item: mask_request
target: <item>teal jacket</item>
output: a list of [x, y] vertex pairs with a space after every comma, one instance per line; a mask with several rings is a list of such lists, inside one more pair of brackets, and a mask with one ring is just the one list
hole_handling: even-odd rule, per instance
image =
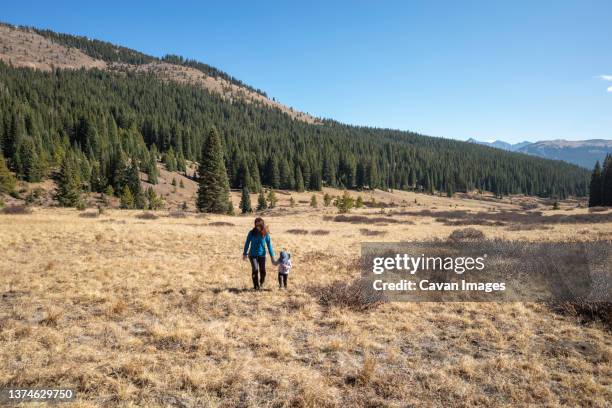
[[[269, 233], [264, 237], [260, 236], [262, 235], [251, 230], [248, 234], [245, 243], [243, 253], [246, 257], [247, 254], [253, 257], [260, 257], [266, 255], [266, 246], [267, 246], [270, 256], [274, 258], [275, 256], [270, 237]], [[250, 245], [250, 251], [248, 250]]]

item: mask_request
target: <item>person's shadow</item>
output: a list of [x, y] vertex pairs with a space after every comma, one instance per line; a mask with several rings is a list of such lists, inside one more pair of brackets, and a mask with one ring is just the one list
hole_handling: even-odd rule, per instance
[[[218, 294], [226, 291], [233, 294], [240, 294], [246, 292], [251, 292], [256, 291], [255, 289], [251, 288], [241, 288], [232, 287], [228, 288], [213, 288], [212, 291], [214, 294]], [[264, 289], [259, 289], [259, 291], [263, 291], [268, 292], [272, 290], [268, 288], [262, 288]]]

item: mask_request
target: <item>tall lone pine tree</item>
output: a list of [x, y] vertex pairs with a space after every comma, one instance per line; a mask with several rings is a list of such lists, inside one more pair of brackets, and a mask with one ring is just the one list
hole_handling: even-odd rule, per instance
[[208, 213], [227, 213], [229, 209], [229, 184], [223, 154], [223, 148], [221, 139], [214, 127], [210, 132], [208, 137], [203, 145], [202, 150], [201, 158], [198, 169], [198, 175], [199, 185], [196, 202], [197, 211]]

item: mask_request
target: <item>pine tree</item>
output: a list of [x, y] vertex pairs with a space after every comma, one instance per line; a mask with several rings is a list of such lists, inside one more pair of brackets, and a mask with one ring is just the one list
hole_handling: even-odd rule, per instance
[[128, 185], [124, 185], [121, 195], [120, 200], [120, 208], [125, 209], [134, 209], [135, 207], [134, 195], [132, 193]]
[[250, 171], [247, 161], [243, 158], [238, 168], [236, 176], [234, 182], [234, 187], [239, 188], [247, 187], [252, 186], [253, 182], [251, 178]]
[[358, 190], [362, 190], [366, 184], [367, 183], [366, 178], [366, 170], [364, 164], [360, 162], [360, 163], [357, 164], [356, 175], [356, 179], [355, 183]]
[[156, 194], [153, 188], [154, 187], [148, 187], [146, 191], [146, 195], [147, 205], [149, 209], [154, 210], [158, 210], [162, 208], [163, 208], [163, 201], [161, 197]]
[[319, 169], [316, 169], [312, 171], [309, 185], [309, 190], [318, 191], [322, 190], [322, 184], [321, 173]]
[[602, 178], [601, 187], [602, 191], [601, 196], [602, 206], [612, 206], [612, 155], [608, 154], [605, 159], [603, 168], [602, 173]]
[[115, 193], [115, 192], [112, 186], [110, 185], [108, 185], [105, 190], [104, 193], [105, 195], [109, 197], [113, 197]]
[[589, 191], [589, 207], [601, 206], [603, 204], [602, 195], [602, 190], [603, 184], [601, 167], [599, 161], [597, 161], [594, 168], [591, 178], [590, 186]]
[[348, 213], [354, 206], [354, 200], [350, 195], [350, 193], [346, 190], [345, 189], [342, 196], [336, 199], [336, 200], [335, 204], [341, 214]]
[[251, 213], [252, 211], [250, 196], [248, 187], [244, 186], [242, 190], [240, 205], [241, 212], [242, 214]]
[[379, 187], [379, 176], [378, 167], [376, 162], [373, 158], [369, 164], [366, 175], [367, 184], [370, 189], [374, 189]]
[[311, 196], [310, 205], [312, 208], [317, 208], [318, 206], [317, 198], [315, 194], [314, 194]]
[[254, 160], [249, 161], [249, 171], [250, 179], [251, 185], [250, 183], [249, 189], [251, 192], [258, 193], [261, 191], [261, 182], [259, 168], [258, 163]]
[[228, 199], [227, 205], [227, 209], [226, 214], [232, 216], [236, 215], [235, 214], [235, 211], [232, 200], [230, 199]]
[[0, 153], [0, 193], [10, 194], [14, 191], [16, 183], [16, 178], [12, 175], [7, 166], [4, 158]]
[[295, 180], [292, 172], [287, 161], [284, 157], [280, 162], [280, 170], [279, 168], [280, 176], [280, 188], [289, 190], [294, 188]]
[[267, 201], [263, 190], [261, 190], [258, 196], [258, 202], [256, 210], [259, 211], [260, 211], [264, 210], [268, 208]]
[[304, 181], [300, 165], [296, 165], [295, 174], [295, 190], [298, 192], [303, 192], [305, 188], [304, 183]]
[[103, 173], [99, 162], [95, 160], [92, 164], [91, 168], [90, 187], [93, 192], [102, 192], [107, 185], [107, 181]]
[[181, 188], [185, 188], [185, 186], [182, 178], [181, 178], [179, 183], [179, 187]]
[[126, 174], [124, 180], [124, 184], [128, 186], [133, 198], [134, 204], [134, 208], [144, 208], [145, 203], [145, 199], [140, 182], [140, 175], [138, 167], [134, 159], [128, 168], [127, 167]]
[[362, 208], [364, 206], [364, 202], [362, 196], [358, 196], [355, 202], [355, 208]]
[[267, 197], [268, 204], [268, 208], [270, 208], [271, 209], [276, 207], [277, 201], [276, 195], [274, 191], [273, 190], [269, 190]]
[[409, 188], [414, 189], [416, 186], [416, 177], [415, 173], [413, 169], [410, 169], [408, 180], [408, 184]]
[[325, 208], [326, 207], [327, 207], [331, 204], [332, 200], [331, 194], [325, 193], [323, 199]]
[[198, 169], [199, 186], [196, 203], [196, 207], [200, 212], [215, 213], [225, 213], [228, 211], [229, 191], [229, 184], [223, 156], [223, 149], [221, 139], [215, 129], [212, 129], [202, 148], [201, 159]]
[[152, 153], [150, 159], [147, 161], [146, 170], [148, 184], [149, 183], [154, 185], [158, 183], [158, 172], [155, 159], [153, 154]]
[[60, 204], [61, 205], [67, 207], [77, 207], [81, 201], [81, 192], [82, 192], [80, 175], [77, 168], [78, 166], [75, 155], [70, 150], [65, 156], [61, 166], [58, 181], [58, 192], [56, 197]]
[[281, 187], [279, 165], [278, 167], [278, 162], [275, 157], [272, 157], [271, 161], [271, 165], [270, 184], [273, 189], [278, 189]]

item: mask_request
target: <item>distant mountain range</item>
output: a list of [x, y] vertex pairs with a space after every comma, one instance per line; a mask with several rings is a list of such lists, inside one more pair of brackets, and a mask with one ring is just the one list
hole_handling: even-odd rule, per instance
[[541, 141], [533, 143], [525, 141], [520, 143], [512, 144], [503, 141], [497, 140], [493, 142], [484, 142], [469, 138], [468, 142], [484, 145], [504, 150], [528, 154], [554, 160], [562, 160], [568, 162], [590, 169], [594, 167], [596, 160], [602, 162], [607, 153], [612, 153], [612, 140], [596, 139], [577, 141], [570, 141], [561, 139], [545, 141]]

